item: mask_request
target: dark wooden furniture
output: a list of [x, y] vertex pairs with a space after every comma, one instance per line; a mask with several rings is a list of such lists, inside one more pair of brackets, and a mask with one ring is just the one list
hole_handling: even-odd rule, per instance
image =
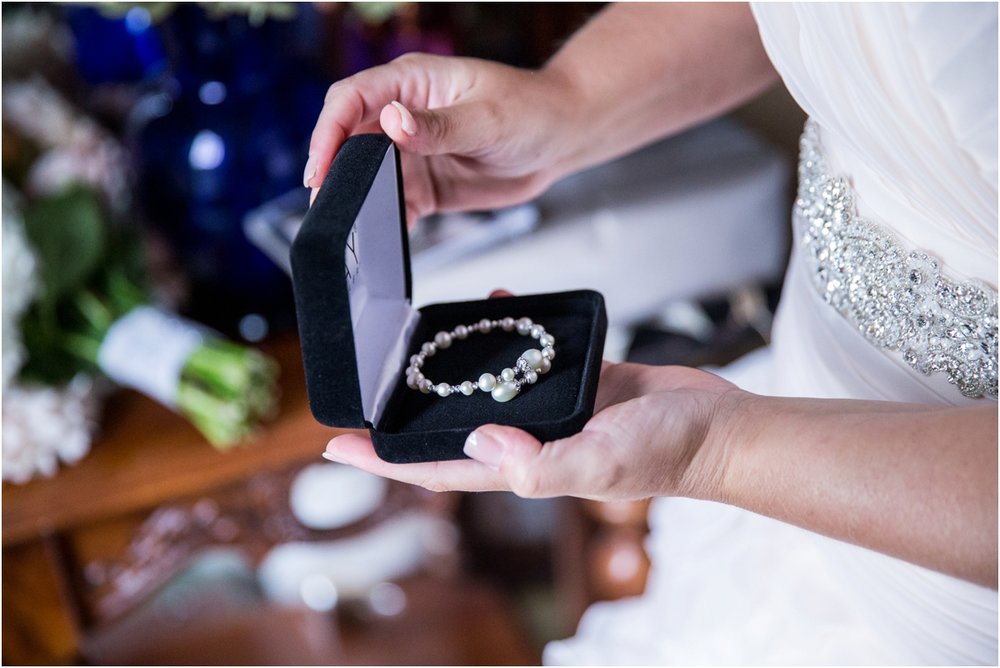
[[[206, 621], [190, 637], [171, 639], [151, 628], [137, 639], [113, 636], [115, 626], [209, 546], [238, 546], [253, 562], [274, 545], [287, 541], [337, 538], [299, 526], [287, 506], [287, 489], [294, 474], [308, 463], [318, 462], [326, 441], [337, 432], [316, 423], [308, 411], [297, 340], [288, 337], [265, 347], [282, 365], [280, 416], [249, 442], [225, 452], [215, 450], [178, 416], [135, 393], [121, 392], [106, 404], [104, 431], [82, 463], [63, 469], [54, 477], [19, 486], [3, 485], [3, 663], [71, 664], [83, 661], [135, 663], [463, 663], [538, 663], [539, 652], [527, 642], [503, 595], [484, 583], [470, 581], [458, 573], [417, 573], [401, 585], [407, 593], [408, 608], [397, 617], [359, 621], [335, 615], [274, 609]], [[394, 484], [382, 508], [364, 522], [372, 523], [412, 503], [447, 514], [458, 499], [454, 494], [435, 495], [413, 487]]]

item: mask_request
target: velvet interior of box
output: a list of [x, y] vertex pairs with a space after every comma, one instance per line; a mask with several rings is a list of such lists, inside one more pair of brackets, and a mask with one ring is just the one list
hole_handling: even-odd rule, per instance
[[[546, 441], [578, 432], [592, 414], [607, 323], [602, 295], [589, 290], [435, 304], [416, 310], [410, 304], [410, 274], [398, 152], [385, 135], [362, 135], [350, 138], [341, 149], [292, 247], [293, 282], [311, 412], [321, 423], [338, 427], [368, 427], [380, 458], [399, 463], [462, 458], [465, 438], [476, 427], [489, 422], [517, 426]], [[487, 391], [443, 397], [407, 387], [404, 371], [412, 354], [439, 332], [487, 319], [495, 319], [529, 317], [556, 338], [551, 370], [508, 402], [497, 402]], [[488, 333], [476, 332], [427, 358], [422, 371], [431, 381], [453, 385], [513, 366], [525, 349], [542, 347], [534, 338], [496, 328]]]

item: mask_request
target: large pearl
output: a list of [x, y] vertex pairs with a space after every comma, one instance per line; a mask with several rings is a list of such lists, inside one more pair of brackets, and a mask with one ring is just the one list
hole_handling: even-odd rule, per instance
[[530, 367], [536, 371], [538, 371], [543, 360], [543, 356], [541, 351], [537, 349], [528, 349], [523, 352], [520, 357], [524, 359], [528, 363]]
[[449, 348], [452, 342], [452, 336], [447, 332], [443, 331], [439, 331], [434, 337], [434, 341], [437, 347], [441, 349]]
[[479, 378], [477, 383], [480, 390], [485, 391], [492, 391], [496, 385], [496, 377], [489, 373], [483, 373]]
[[499, 402], [506, 402], [514, 398], [518, 393], [518, 386], [513, 382], [504, 382], [495, 386], [492, 392], [492, 398]]

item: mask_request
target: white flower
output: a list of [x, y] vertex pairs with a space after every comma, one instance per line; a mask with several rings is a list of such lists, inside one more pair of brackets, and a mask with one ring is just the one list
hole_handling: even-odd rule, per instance
[[75, 127], [80, 123], [93, 127], [94, 123], [85, 117], [77, 118], [73, 108], [42, 77], [36, 76], [30, 79], [22, 81], [4, 82], [2, 88], [2, 109], [5, 122], [10, 124], [18, 131], [43, 148], [69, 145], [73, 143]]
[[127, 206], [128, 187], [125, 152], [114, 138], [89, 117], [79, 113], [54, 89], [42, 78], [37, 76], [25, 81], [5, 82], [2, 87], [2, 105], [4, 122], [43, 148], [43, 153], [33, 165], [28, 177], [28, 187], [31, 194], [38, 195], [54, 194], [76, 182], [96, 188], [116, 210], [123, 211]]
[[59, 463], [75, 464], [89, 451], [93, 433], [96, 429], [99, 400], [90, 376], [80, 374], [62, 388], [12, 385], [4, 392], [2, 410], [2, 479], [16, 483], [25, 483], [37, 475], [52, 476], [58, 468]]
[[2, 387], [6, 389], [23, 364], [25, 355], [20, 329], [21, 316], [31, 303], [38, 291], [37, 262], [34, 252], [25, 235], [22, 216], [17, 207], [17, 194], [5, 180], [2, 185], [2, 304], [2, 372]]

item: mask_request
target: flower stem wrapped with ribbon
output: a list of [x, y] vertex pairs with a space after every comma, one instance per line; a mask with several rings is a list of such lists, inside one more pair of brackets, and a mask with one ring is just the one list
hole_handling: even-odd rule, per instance
[[[23, 229], [25, 256], [32, 260], [34, 287], [10, 322], [4, 322], [4, 346], [18, 352], [4, 363], [4, 386], [13, 381], [24, 387], [60, 387], [82, 374], [103, 373], [117, 383], [138, 390], [182, 414], [216, 447], [228, 447], [246, 437], [262, 421], [277, 411], [277, 364], [259, 351], [227, 341], [222, 336], [152, 305], [151, 292], [143, 285], [147, 269], [136, 229], [128, 224], [128, 207], [122, 203], [127, 184], [124, 155], [113, 139], [85, 117], [79, 115], [41, 81], [4, 85], [4, 164], [4, 229]], [[37, 119], [53, 117], [72, 130], [64, 132], [68, 145], [55, 144]], [[94, 155], [107, 156], [104, 180], [92, 178]], [[56, 177], [41, 167], [59, 163]], [[14, 286], [3, 285], [5, 300]], [[106, 145], [112, 147], [102, 152], [93, 147]]]
[[[85, 227], [103, 225], [92, 196], [86, 189], [72, 189], [46, 199], [41, 209], [29, 208], [25, 216], [27, 236], [39, 250], [45, 289], [22, 322], [29, 355], [23, 374], [51, 381], [94, 366], [117, 383], [137, 390], [176, 410], [192, 422], [213, 445], [224, 448], [246, 437], [261, 420], [272, 417], [276, 411], [277, 364], [258, 351], [232, 343], [191, 322], [150, 304], [146, 293], [127, 273], [127, 253], [83, 248], [87, 243], [103, 246], [102, 234]], [[75, 236], [88, 241], [72, 248], [59, 239], [71, 225]], [[61, 211], [58, 220], [51, 215]]]

